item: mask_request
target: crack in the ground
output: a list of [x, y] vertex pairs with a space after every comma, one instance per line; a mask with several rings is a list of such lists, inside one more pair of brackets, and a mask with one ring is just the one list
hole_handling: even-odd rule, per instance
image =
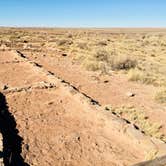
[[2, 134], [3, 138], [3, 155], [4, 165], [7, 166], [29, 166], [28, 164], [24, 162], [24, 160], [21, 155], [22, 149], [22, 143], [23, 139], [18, 135], [19, 132], [16, 127], [16, 122], [14, 117], [9, 111], [5, 96], [1, 93], [0, 94], [0, 130]]

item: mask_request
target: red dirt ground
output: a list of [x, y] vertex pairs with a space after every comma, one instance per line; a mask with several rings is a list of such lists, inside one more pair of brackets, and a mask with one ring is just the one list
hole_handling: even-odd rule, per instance
[[[17, 55], [20, 58], [17, 53], [9, 52], [0, 52], [0, 62], [4, 62], [0, 64], [0, 85], [8, 85], [8, 90], [1, 90], [5, 96], [9, 108], [9, 112], [14, 116], [19, 134], [23, 139], [22, 152], [21, 154], [24, 160], [31, 166], [64, 165], [82, 166], [86, 165], [121, 166], [127, 166], [144, 160], [146, 154], [157, 149], [158, 154], [160, 155], [166, 152], [165, 144], [159, 141], [145, 136], [137, 130], [131, 125], [111, 114], [110, 112], [102, 111], [102, 107], [92, 104], [87, 97], [78, 91], [74, 90], [69, 84], [63, 83], [57, 78], [45, 71], [49, 70], [77, 87], [80, 91], [85, 93], [98, 101], [103, 105], [110, 103], [115, 105], [120, 104], [125, 101], [129, 103], [140, 105], [142, 97], [145, 99], [151, 99], [151, 94], [145, 92], [150, 92], [142, 84], [140, 91], [135, 84], [125, 84], [126, 80], [122, 77], [122, 80], [114, 75], [108, 78], [100, 77], [96, 74], [79, 69], [77, 65], [73, 64], [69, 58], [63, 57], [61, 59], [61, 54], [51, 57], [41, 57], [35, 58], [26, 54], [29, 58], [36, 62], [40, 63], [43, 67], [38, 67], [30, 61], [22, 58], [17, 62], [13, 62], [13, 58]], [[124, 94], [129, 90], [133, 90], [137, 95], [132, 100], [127, 98]], [[11, 56], [10, 62], [5, 63], [4, 56]], [[107, 83], [102, 83], [106, 80], [110, 81]], [[150, 104], [145, 107], [150, 108]], [[158, 107], [158, 104], [152, 106]], [[50, 86], [45, 86], [50, 83]]]

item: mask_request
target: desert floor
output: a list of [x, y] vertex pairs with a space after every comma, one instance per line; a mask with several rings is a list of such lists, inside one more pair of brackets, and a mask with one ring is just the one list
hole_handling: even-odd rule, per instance
[[2, 165], [24, 165], [37, 166], [42, 165], [59, 166], [64, 165], [79, 166], [94, 166], [98, 165], [111, 166], [129, 166], [144, 161], [153, 159], [159, 156], [166, 154], [166, 45], [166, 29], [77, 29], [11, 28], [0, 28], [0, 124], [1, 138], [0, 149], [2, 154], [1, 161]]

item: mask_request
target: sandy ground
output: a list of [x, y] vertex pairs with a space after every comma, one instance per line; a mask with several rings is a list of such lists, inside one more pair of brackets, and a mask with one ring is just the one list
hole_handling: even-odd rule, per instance
[[[150, 99], [152, 94], [146, 93], [149, 90], [142, 86], [142, 90], [140, 95], [136, 85], [132, 84], [133, 86], [125, 84], [126, 79], [120, 80], [113, 75], [111, 78], [101, 78], [89, 72], [81, 70], [67, 58], [57, 54], [51, 58], [40, 56], [38, 58], [25, 54], [30, 59], [41, 64], [42, 66], [36, 65], [31, 61], [21, 57], [18, 53], [12, 51], [10, 52], [0, 52], [0, 78], [1, 91], [5, 98], [8, 111], [13, 115], [16, 126], [19, 132], [18, 135], [22, 138], [20, 154], [25, 163], [32, 166], [63, 165], [83, 166], [87, 165], [120, 166], [128, 166], [144, 160], [146, 155], [152, 151], [157, 150], [158, 155], [163, 155], [166, 151], [166, 145], [162, 142], [146, 136], [129, 124], [109, 112], [103, 111], [99, 105], [89, 101], [89, 99], [84, 93], [104, 105], [109, 103], [114, 104], [120, 103], [124, 100], [130, 103], [136, 103], [139, 105], [143, 102], [137, 103], [141, 98]], [[129, 87], [137, 93], [135, 101], [131, 101], [123, 95]], [[71, 84], [65, 83], [57, 77], [64, 79]], [[18, 142], [11, 136], [16, 147]], [[78, 90], [73, 89], [70, 84], [74, 85]], [[4, 85], [7, 85], [7, 89], [2, 90]], [[54, 72], [55, 75], [50, 74], [48, 71]], [[11, 147], [11, 154], [15, 152]], [[9, 57], [7, 63], [5, 57]], [[157, 108], [158, 105], [151, 105]], [[109, 83], [104, 83], [106, 79]], [[125, 86], [123, 90], [121, 84]], [[150, 105], [145, 107], [150, 109]], [[13, 160], [12, 162], [17, 162]]]

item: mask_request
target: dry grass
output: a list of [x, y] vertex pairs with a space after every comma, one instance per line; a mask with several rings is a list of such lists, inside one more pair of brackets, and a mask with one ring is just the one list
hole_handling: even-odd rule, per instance
[[70, 46], [69, 50], [73, 50], [72, 51], [78, 61], [82, 64], [82, 66], [89, 70], [101, 71], [102, 73], [107, 74], [114, 70], [118, 71], [123, 70], [129, 70], [128, 74], [129, 80], [147, 84], [152, 84], [156, 86], [166, 86], [166, 76], [165, 78], [166, 70], [166, 60], [165, 56], [166, 52], [165, 45], [166, 45], [165, 34], [160, 35], [160, 34], [149, 33], [145, 34], [113, 34], [115, 35], [108, 34], [104, 35], [99, 33], [100, 34], [91, 33], [91, 34], [80, 32], [79, 35], [73, 35], [72, 39], [75, 43], [79, 43]]
[[78, 42], [77, 45], [78, 48], [83, 49], [88, 49], [88, 46], [86, 42]]
[[107, 46], [107, 41], [103, 40], [101, 41], [100, 41], [96, 44], [99, 46]]
[[137, 63], [135, 59], [130, 57], [131, 56], [124, 55], [120, 55], [118, 56], [114, 56], [111, 60], [111, 66], [113, 70], [127, 70], [133, 68], [135, 68]]
[[155, 84], [156, 79], [152, 77], [152, 76], [147, 74], [147, 73], [140, 70], [136, 68], [134, 69], [129, 70], [128, 75], [128, 79], [131, 81], [135, 81], [146, 84]]
[[129, 69], [128, 75], [128, 79], [131, 81], [138, 81], [143, 80], [144, 76], [144, 73], [141, 71], [137, 69], [131, 69], [130, 71]]
[[103, 73], [107, 74], [112, 70], [127, 70], [135, 67], [137, 63], [136, 64], [136, 60], [131, 58], [130, 56], [118, 55], [113, 55], [111, 51], [110, 53], [109, 50], [107, 50], [103, 48], [104, 49], [97, 49], [91, 53], [85, 56], [85, 58], [79, 57], [82, 58], [82, 64], [86, 69], [94, 71], [94, 69], [97, 70], [101, 71]]
[[96, 61], [91, 60], [87, 59], [85, 59], [82, 64], [82, 66], [86, 68], [87, 70], [92, 71], [96, 71], [100, 69], [100, 64]]
[[158, 153], [158, 151], [156, 149], [152, 149], [152, 150], [148, 152], [145, 156], [145, 162], [147, 160], [151, 160], [155, 159]]
[[155, 94], [155, 100], [159, 102], [160, 103], [166, 103], [166, 89], [162, 89], [164, 90], [161, 90]]
[[156, 31], [157, 32], [152, 32], [136, 30], [133, 34], [128, 30], [125, 31], [128, 33], [112, 33], [108, 30], [104, 30], [100, 31], [96, 30], [80, 30], [82, 29], [74, 30], [70, 29], [54, 30], [53, 29], [45, 31], [43, 30], [36, 30], [12, 29], [5, 29], [1, 30], [0, 39], [1, 45], [5, 44], [7, 46], [14, 48], [18, 48], [20, 42], [26, 41], [34, 46], [31, 42], [35, 42], [46, 43], [43, 47], [43, 45], [39, 46], [42, 47], [52, 49], [56, 49], [58, 48], [62, 50], [73, 54], [74, 58], [78, 60], [82, 66], [89, 70], [96, 70], [100, 71], [107, 70], [107, 72], [102, 73], [110, 73], [110, 70], [114, 70], [118, 71], [123, 70], [127, 70], [131, 69], [128, 74], [129, 80], [136, 81], [141, 83], [152, 84], [156, 86], [161, 86], [166, 87], [166, 55], [166, 35], [165, 31], [161, 33]]
[[96, 51], [91, 55], [94, 60], [99, 61], [104, 61], [109, 63], [110, 59], [110, 55], [108, 51], [104, 49], [99, 49]]
[[[88, 64], [88, 58], [91, 66], [93, 60], [96, 65], [97, 61], [104, 61], [106, 67], [110, 70], [126, 70], [133, 69], [129, 73], [129, 80], [147, 84], [152, 84], [156, 86], [166, 86], [166, 79], [165, 75], [166, 71], [166, 57], [165, 59], [166, 50], [165, 46], [166, 44], [166, 40], [165, 38], [166, 34], [151, 33], [143, 34], [116, 34], [112, 35], [110, 34], [103, 35], [105, 34], [92, 34], [86, 35], [80, 33], [81, 40], [88, 46], [88, 50], [83, 46], [80, 47], [79, 45], [75, 46], [75, 53], [76, 55], [80, 53], [84, 54], [86, 61], [86, 64]], [[74, 40], [80, 40], [80, 38], [75, 37]], [[103, 51], [97, 51], [101, 49]], [[100, 67], [97, 69], [100, 70]], [[81, 47], [81, 51], [79, 50]]]
[[97, 50], [92, 53], [93, 54], [87, 55], [87, 56], [83, 58], [84, 57], [79, 57], [82, 58], [82, 62], [81, 62], [83, 67], [84, 67], [88, 70], [97, 71], [97, 70], [102, 72], [103, 73], [108, 74], [109, 72], [109, 63], [110, 59], [109, 61], [110, 56], [108, 52], [106, 50], [102, 49], [98, 50]]
[[160, 132], [160, 130], [162, 127], [163, 126], [159, 123], [155, 123], [150, 121], [147, 116], [146, 116], [144, 111], [138, 110], [136, 108], [132, 107], [128, 107], [124, 106], [122, 107], [112, 108], [111, 106], [107, 105], [106, 107], [113, 112], [117, 113], [120, 116], [125, 118], [135, 124], [147, 135], [157, 138], [166, 142], [166, 136]]
[[73, 43], [73, 41], [71, 40], [63, 39], [59, 39], [61, 40], [57, 40], [56, 44], [57, 42], [57, 46], [61, 46], [74, 44]]

